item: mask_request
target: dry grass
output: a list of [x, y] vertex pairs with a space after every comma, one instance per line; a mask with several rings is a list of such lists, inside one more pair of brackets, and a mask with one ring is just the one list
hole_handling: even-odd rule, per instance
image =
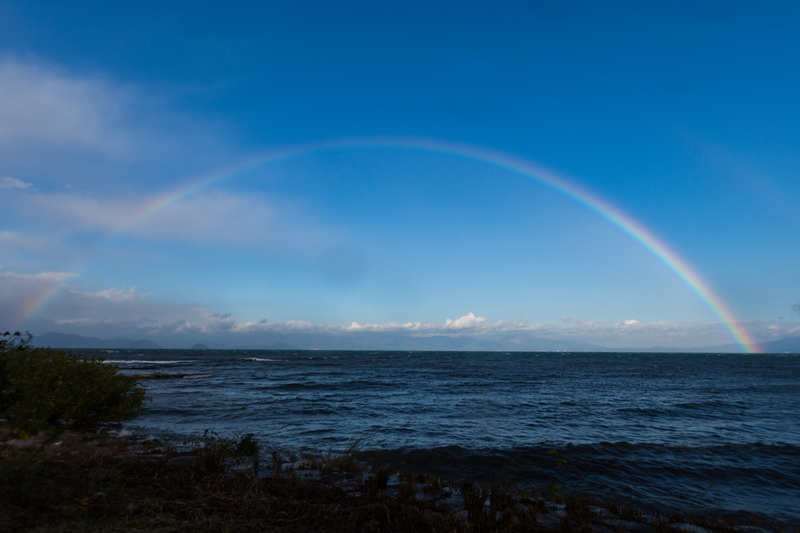
[[636, 533], [671, 531], [670, 523], [689, 522], [720, 532], [733, 532], [733, 524], [713, 519], [650, 515], [646, 524], [640, 510], [618, 506], [594, 499], [567, 496], [541, 491], [521, 490], [502, 478], [486, 486], [468, 482], [454, 483], [427, 475], [365, 465], [356, 443], [345, 453], [310, 454], [300, 457], [264, 453], [245, 436], [227, 440], [210, 433], [186, 447], [173, 447], [164, 443], [90, 433], [66, 431], [56, 435], [56, 444], [41, 446], [53, 432], [43, 431], [32, 446], [4, 445], [0, 450], [0, 531], [207, 531], [354, 532], [553, 531], [633, 531], [632, 526], [604, 523], [599, 515], [604, 513], [625, 524], [638, 524]]
[[[159, 443], [114, 438], [86, 433], [69, 432], [59, 436], [61, 444], [44, 448], [36, 446], [5, 446], [0, 460], [0, 531], [425, 531], [452, 531], [456, 518], [442, 515], [431, 520], [432, 505], [429, 501], [399, 497], [379, 488], [379, 476], [364, 475], [353, 457], [319, 456], [287, 468], [277, 459], [268, 468], [270, 476], [255, 476], [251, 457], [230, 457], [230, 450], [215, 449], [208, 443], [188, 449], [170, 449]], [[347, 492], [343, 486], [354, 481], [360, 492]]]

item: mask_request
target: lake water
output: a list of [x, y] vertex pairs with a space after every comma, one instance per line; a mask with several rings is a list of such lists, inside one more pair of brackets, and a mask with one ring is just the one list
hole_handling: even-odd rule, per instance
[[[568, 490], [684, 512], [722, 512], [747, 511], [800, 525], [800, 355], [579, 353], [270, 351], [199, 350], [83, 350], [101, 356], [129, 372], [160, 372], [193, 374], [190, 378], [147, 381], [151, 411], [126, 425], [131, 432], [178, 438], [200, 435], [207, 428], [223, 434], [253, 431], [275, 448], [287, 450], [344, 448], [356, 438], [383, 460], [406, 463], [410, 467], [451, 476], [489, 480], [501, 472], [521, 484], [557, 484]], [[544, 454], [555, 448], [568, 463], [560, 470]]]

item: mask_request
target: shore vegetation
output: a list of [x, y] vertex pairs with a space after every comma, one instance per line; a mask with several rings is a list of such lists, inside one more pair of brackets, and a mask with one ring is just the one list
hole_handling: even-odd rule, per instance
[[30, 346], [31, 334], [5, 332], [0, 338], [0, 411], [7, 420], [15, 422], [21, 432], [34, 431], [39, 427], [34, 422], [44, 422], [52, 425], [65, 424], [74, 427], [89, 427], [102, 423], [130, 420], [144, 411], [147, 398], [145, 389], [135, 377], [124, 375], [115, 366], [106, 364], [102, 358], [90, 357], [65, 351]]
[[[248, 432], [224, 437], [210, 430], [191, 441], [180, 443], [128, 435], [113, 423], [131, 419], [144, 410], [146, 395], [136, 376], [127, 376], [102, 360], [56, 350], [31, 348], [30, 335], [5, 333], [0, 342], [0, 531], [104, 531], [181, 531], [365, 532], [397, 533], [414, 532], [737, 533], [785, 532], [788, 528], [772, 522], [733, 517], [681, 516], [567, 492], [554, 484], [522, 487], [502, 474], [486, 485], [463, 479], [451, 481], [430, 473], [412, 471], [377, 459], [355, 440], [342, 452], [289, 453]], [[541, 459], [563, 467], [564, 460], [555, 450]]]
[[[186, 444], [139, 438], [121, 433], [66, 429], [53, 438], [54, 427], [42, 425], [39, 435], [23, 441], [6, 439], [0, 450], [0, 531], [92, 531], [333, 532], [397, 533], [416, 532], [733, 533], [787, 532], [791, 529], [765, 521], [692, 515], [682, 516], [586, 496], [560, 492], [557, 487], [519, 487], [509, 478], [482, 485], [468, 480], [450, 481], [429, 473], [408, 471], [371, 462], [370, 455], [353, 447], [341, 453], [292, 454], [271, 448], [250, 433], [224, 438], [210, 431]], [[0, 435], [7, 437], [9, 428], [0, 426]]]

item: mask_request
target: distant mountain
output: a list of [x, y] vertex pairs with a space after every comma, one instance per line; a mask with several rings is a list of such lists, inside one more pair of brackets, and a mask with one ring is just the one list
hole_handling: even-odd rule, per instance
[[44, 347], [78, 349], [80, 348], [95, 349], [159, 349], [163, 347], [151, 341], [120, 338], [105, 340], [94, 337], [85, 337], [74, 334], [50, 333], [46, 333], [33, 337], [31, 344], [36, 347]]
[[[541, 339], [529, 333], [521, 333], [513, 337], [453, 337], [444, 335], [425, 337], [414, 337], [388, 333], [354, 336], [285, 334], [268, 339], [264, 342], [245, 345], [231, 345], [212, 343], [196, 343], [189, 349], [202, 350], [248, 349], [255, 350], [304, 350], [311, 349], [334, 350], [391, 350], [440, 351], [548, 351], [603, 352], [722, 353], [739, 353], [740, 347], [734, 344], [687, 348], [656, 346], [648, 348], [609, 348], [578, 341]], [[47, 333], [34, 337], [32, 344], [38, 347], [112, 349], [159, 349], [163, 347], [151, 341], [120, 338], [106, 340], [72, 334]], [[791, 337], [783, 339], [761, 343], [762, 350], [767, 353], [800, 353], [800, 337]]]
[[763, 352], [768, 353], [796, 353], [800, 354], [800, 337], [789, 337], [778, 340], [766, 342], [760, 344]]
[[386, 332], [388, 333], [367, 333], [355, 335], [284, 334], [274, 340], [282, 342], [268, 346], [260, 345], [238, 346], [243, 349], [290, 349], [349, 350], [424, 351], [590, 351], [597, 352], [608, 351], [607, 348], [578, 341], [541, 339], [527, 333], [520, 334], [511, 339], [500, 336], [492, 337], [455, 337], [444, 335], [418, 337]]
[[[800, 337], [788, 337], [778, 340], [759, 343], [762, 353], [796, 353], [800, 354]], [[700, 353], [738, 353], [742, 350], [738, 344], [728, 344], [724, 345], [688, 348], [663, 349], [666, 351]], [[655, 351], [655, 349], [641, 349], [637, 351]]]

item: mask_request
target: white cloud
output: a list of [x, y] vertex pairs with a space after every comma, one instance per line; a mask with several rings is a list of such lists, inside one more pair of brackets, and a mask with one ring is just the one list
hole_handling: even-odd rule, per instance
[[135, 287], [131, 287], [127, 290], [114, 288], [99, 291], [91, 294], [99, 298], [105, 298], [109, 300], [121, 302], [132, 302], [137, 300], [137, 298], [143, 298], [153, 293], [146, 293], [137, 295], [136, 292]]
[[[226, 124], [201, 115], [182, 112], [169, 92], [119, 82], [102, 73], [74, 72], [32, 57], [18, 58], [0, 54], [0, 158], [3, 162], [2, 172], [7, 175], [22, 174], [36, 177], [36, 185], [44, 189], [54, 185], [60, 188], [67, 182], [79, 189], [86, 187], [107, 189], [119, 183], [135, 183], [142, 180], [170, 181], [176, 177], [200, 173], [217, 166], [227, 164], [238, 150], [229, 143]], [[146, 177], [140, 172], [146, 167]]]
[[[63, 282], [75, 275], [67, 272], [43, 272], [36, 275], [0, 271], [0, 328], [11, 329], [42, 302], [55, 295], [33, 322], [39, 333], [67, 328], [66, 332], [97, 336], [130, 336], [161, 339], [197, 337], [233, 343], [286, 336], [296, 339], [311, 338], [335, 340], [350, 339], [354, 342], [365, 339], [413, 339], [417, 342], [445, 337], [506, 346], [518, 345], [522, 348], [538, 338], [547, 341], [579, 341], [612, 348], [631, 348], [657, 346], [692, 347], [731, 344], [731, 339], [721, 324], [714, 322], [694, 322], [686, 323], [623, 321], [611, 323], [584, 320], [567, 323], [530, 323], [519, 320], [489, 321], [473, 313], [440, 322], [396, 322], [341, 325], [321, 325], [303, 321], [268, 322], [264, 321], [237, 322], [231, 313], [212, 312], [203, 307], [164, 302], [137, 292], [135, 288], [111, 288], [94, 291]], [[800, 325], [752, 321], [743, 324], [757, 339], [768, 340], [797, 334]]]
[[[477, 317], [472, 313], [468, 314], [457, 319], [446, 319], [444, 323], [424, 322], [416, 322], [398, 323], [394, 322], [379, 324], [368, 323], [363, 325], [353, 322], [348, 326], [341, 327], [341, 331], [352, 332], [394, 332], [427, 333], [432, 334], [444, 332], [453, 332], [471, 330], [477, 331], [482, 326], [486, 324], [485, 318]], [[267, 327], [273, 327], [272, 323]]]
[[98, 77], [80, 77], [70, 76], [50, 65], [25, 63], [12, 59], [0, 60], [0, 143], [8, 147], [52, 145], [81, 147], [112, 153], [120, 153], [129, 142], [127, 134], [115, 124], [120, 118], [122, 106], [133, 98], [131, 93]]
[[[658, 322], [644, 323], [633, 320], [610, 323], [582, 320], [569, 324], [533, 324], [519, 320], [503, 320], [491, 322], [470, 313], [456, 320], [447, 319], [443, 322], [393, 322], [376, 324], [372, 323], [360, 324], [353, 321], [349, 326], [315, 325], [307, 322], [261, 323], [249, 322], [238, 324], [231, 331], [243, 333], [263, 332], [268, 333], [295, 333], [348, 335], [369, 333], [400, 334], [418, 338], [443, 335], [493, 340], [511, 339], [516, 335], [524, 334], [547, 340], [575, 340], [613, 348], [618, 347], [647, 347], [656, 345], [682, 347], [691, 347], [730, 344], [731, 340], [720, 323], [678, 323]], [[761, 331], [758, 325], [753, 325], [753, 332]]]
[[28, 188], [32, 186], [32, 184], [24, 182], [16, 178], [7, 176], [0, 178], [0, 189], [4, 188], [7, 189], [13, 189], [15, 188], [24, 189]]
[[486, 322], [485, 318], [477, 317], [471, 312], [469, 314], [461, 317], [461, 318], [454, 320], [447, 319], [444, 325], [444, 329], [463, 329], [472, 328], [480, 326]]

